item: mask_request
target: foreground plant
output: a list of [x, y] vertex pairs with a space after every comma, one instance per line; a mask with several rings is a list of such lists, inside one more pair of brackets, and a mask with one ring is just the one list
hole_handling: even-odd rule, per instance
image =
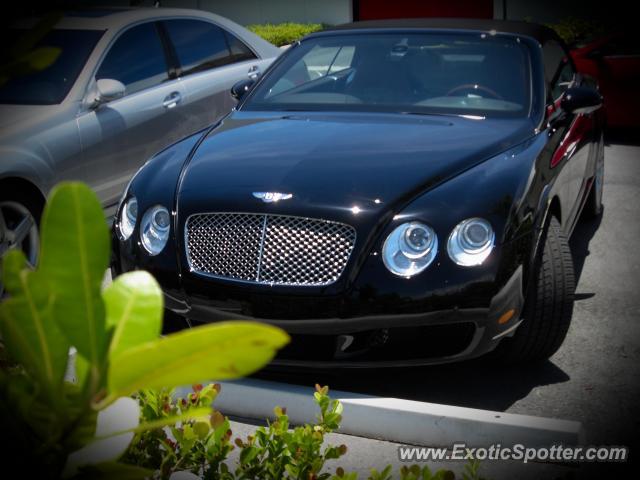
[[[190, 418], [170, 427], [159, 428], [137, 433], [121, 461], [153, 470], [155, 479], [186, 480], [195, 478], [229, 480], [275, 480], [286, 479], [309, 480], [357, 480], [357, 474], [338, 467], [331, 474], [328, 461], [341, 459], [347, 452], [347, 446], [325, 444], [326, 435], [339, 429], [342, 418], [343, 407], [339, 401], [330, 398], [328, 387], [315, 386], [314, 399], [320, 410], [315, 423], [292, 427], [284, 407], [274, 407], [274, 419], [245, 439], [233, 438], [230, 422], [223, 414], [212, 408], [209, 418]], [[168, 419], [178, 416], [186, 417], [189, 412], [204, 407], [211, 407], [221, 388], [219, 384], [199, 385], [193, 385], [193, 391], [182, 397], [177, 396], [175, 391], [163, 390], [158, 391], [150, 390], [141, 391], [137, 396], [141, 409], [143, 422], [149, 424], [163, 424]], [[371, 469], [368, 480], [456, 480], [454, 472], [443, 469], [432, 472], [428, 466], [409, 465], [401, 467], [395, 475], [390, 465], [381, 471]], [[464, 466], [461, 480], [479, 480], [479, 462], [473, 461]], [[231, 461], [230, 455], [233, 450], [238, 450]]]
[[326, 461], [338, 459], [348, 451], [345, 445], [336, 446], [330, 445], [324, 446], [325, 435], [338, 429], [342, 418], [343, 407], [339, 401], [331, 399], [328, 395], [328, 387], [315, 386], [314, 400], [320, 409], [316, 424], [300, 426], [290, 429], [289, 419], [284, 408], [278, 407], [274, 408], [275, 421], [268, 423], [267, 427], [261, 427], [256, 430], [255, 435], [248, 437], [245, 442], [237, 438], [235, 443], [241, 450], [236, 478], [241, 479], [257, 479], [274, 480], [284, 478], [301, 479], [356, 478], [355, 474], [346, 474], [341, 468], [335, 477], [323, 471]]
[[[159, 423], [140, 426], [138, 404], [129, 396], [142, 389], [170, 387], [196, 383], [209, 378], [224, 379], [235, 378], [254, 372], [270, 361], [277, 350], [288, 342], [288, 336], [278, 328], [250, 322], [223, 323], [201, 327], [160, 338], [163, 307], [161, 290], [153, 278], [145, 272], [134, 272], [121, 276], [102, 292], [101, 287], [110, 252], [109, 235], [101, 207], [94, 193], [82, 183], [64, 183], [53, 190], [42, 219], [41, 232], [42, 244], [39, 264], [35, 270], [28, 266], [22, 253], [14, 250], [4, 257], [2, 279], [9, 296], [0, 305], [0, 331], [3, 347], [0, 375], [0, 427], [6, 440], [4, 453], [14, 467], [28, 471], [35, 477], [49, 478], [90, 476], [144, 478], [152, 473], [147, 469], [115, 462], [126, 449], [135, 433], [158, 427]], [[186, 419], [202, 418], [211, 414], [208, 406], [162, 420], [163, 424], [174, 424]], [[77, 351], [74, 384], [65, 380], [71, 346]]]
[[[233, 441], [229, 420], [221, 413], [213, 409], [208, 419], [192, 418], [171, 426], [142, 432], [136, 435], [122, 461], [154, 470], [159, 478], [167, 479], [178, 472], [187, 471], [206, 479], [253, 479], [260, 480], [301, 479], [356, 478], [354, 474], [345, 474], [341, 468], [337, 477], [323, 471], [326, 461], [339, 458], [346, 453], [346, 446], [324, 445], [325, 435], [338, 429], [341, 420], [342, 406], [339, 401], [330, 399], [327, 387], [316, 386], [315, 400], [320, 410], [316, 424], [291, 428], [285, 408], [274, 408], [275, 419], [245, 439], [237, 438]], [[185, 397], [176, 397], [175, 392], [166, 390], [157, 391], [145, 390], [138, 394], [143, 420], [146, 424], [164, 423], [167, 418], [188, 417], [189, 412], [204, 407], [210, 407], [220, 391], [218, 383], [205, 386], [193, 385], [193, 391]], [[238, 449], [237, 464], [230, 466], [228, 457], [233, 449]]]
[[[140, 391], [136, 396], [140, 404], [141, 421], [148, 425], [159, 425], [158, 428], [138, 432], [120, 461], [153, 470], [156, 477], [167, 479], [177, 472], [189, 472], [207, 478], [230, 478], [227, 466], [223, 464], [232, 449], [230, 423], [222, 414], [212, 408], [212, 403], [220, 391], [219, 383], [205, 386], [198, 384], [193, 386], [193, 391], [184, 397], [176, 397], [175, 391], [166, 389], [159, 390], [147, 389]], [[201, 411], [205, 408], [211, 412], [205, 417], [191, 417], [192, 412]], [[184, 418], [177, 424], [167, 424], [174, 418]]]

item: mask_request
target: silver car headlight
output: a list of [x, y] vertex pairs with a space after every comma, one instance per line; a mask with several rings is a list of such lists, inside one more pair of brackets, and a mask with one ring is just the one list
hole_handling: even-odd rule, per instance
[[435, 231], [429, 226], [419, 222], [409, 222], [401, 225], [394, 229], [385, 240], [382, 251], [383, 261], [387, 269], [398, 276], [410, 277], [421, 272], [429, 266], [437, 254], [438, 243]]
[[490, 223], [486, 220], [481, 218], [469, 218], [459, 223], [453, 230], [449, 237], [447, 247], [448, 253], [451, 259], [457, 264], [463, 266], [474, 266], [482, 264], [490, 254], [493, 249], [495, 241], [495, 234]]
[[157, 255], [162, 251], [166, 244], [169, 237], [170, 223], [170, 215], [167, 209], [161, 205], [157, 205], [148, 209], [145, 213], [141, 221], [140, 236], [142, 244], [150, 255]]
[[118, 222], [118, 228], [120, 236], [123, 241], [127, 240], [132, 234], [136, 224], [138, 213], [138, 203], [136, 197], [130, 197], [124, 204], [120, 212], [120, 216]]

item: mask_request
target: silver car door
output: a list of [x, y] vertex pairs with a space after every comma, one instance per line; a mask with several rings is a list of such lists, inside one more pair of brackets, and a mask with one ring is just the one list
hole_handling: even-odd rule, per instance
[[230, 90], [234, 83], [249, 76], [258, 74], [267, 67], [271, 60], [262, 60], [246, 45], [229, 32], [210, 22], [192, 19], [172, 19], [161, 22], [170, 40], [180, 67], [179, 74], [181, 81], [185, 86], [187, 97], [183, 108], [188, 111], [189, 117], [187, 128], [194, 132], [204, 124], [211, 124], [229, 112], [237, 103], [230, 94]]
[[181, 138], [184, 132], [177, 127], [186, 120], [182, 102], [185, 95], [184, 88], [179, 80], [169, 78], [169, 60], [160, 38], [157, 22], [149, 22], [133, 26], [121, 33], [111, 45], [98, 67], [93, 81], [101, 79], [113, 79], [125, 84], [125, 96], [94, 108], [87, 107], [78, 117], [78, 122], [89, 184], [94, 188], [107, 211], [116, 204], [129, 179], [142, 164], [155, 153]]

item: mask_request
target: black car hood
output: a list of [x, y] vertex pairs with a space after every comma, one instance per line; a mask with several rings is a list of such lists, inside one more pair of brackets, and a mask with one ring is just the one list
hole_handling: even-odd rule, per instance
[[[528, 119], [485, 119], [448, 116], [430, 116], [362, 113], [289, 113], [235, 112], [205, 138], [185, 168], [179, 188], [178, 211], [183, 220], [191, 213], [223, 211], [250, 212], [267, 212], [308, 216], [345, 221], [357, 214], [375, 213], [378, 220], [382, 211], [393, 212], [424, 191], [521, 142], [533, 134], [533, 127]], [[274, 192], [291, 193], [293, 198], [275, 203], [264, 203], [253, 196], [253, 192]]]

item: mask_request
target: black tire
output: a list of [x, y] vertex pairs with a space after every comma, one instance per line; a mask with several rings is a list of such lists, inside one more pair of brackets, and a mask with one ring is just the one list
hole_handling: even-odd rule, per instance
[[504, 338], [493, 353], [502, 362], [522, 362], [530, 363], [544, 361], [553, 355], [563, 343], [569, 328], [573, 310], [575, 287], [575, 276], [573, 262], [568, 242], [557, 219], [552, 217], [546, 229], [536, 269], [535, 279], [526, 298], [522, 324], [516, 331], [513, 337]]
[[16, 201], [29, 208], [29, 209], [37, 220], [40, 221], [44, 207], [44, 202], [42, 198], [30, 194], [29, 191], [12, 184], [5, 185], [3, 184], [0, 189], [0, 201], [4, 201], [11, 200]]

